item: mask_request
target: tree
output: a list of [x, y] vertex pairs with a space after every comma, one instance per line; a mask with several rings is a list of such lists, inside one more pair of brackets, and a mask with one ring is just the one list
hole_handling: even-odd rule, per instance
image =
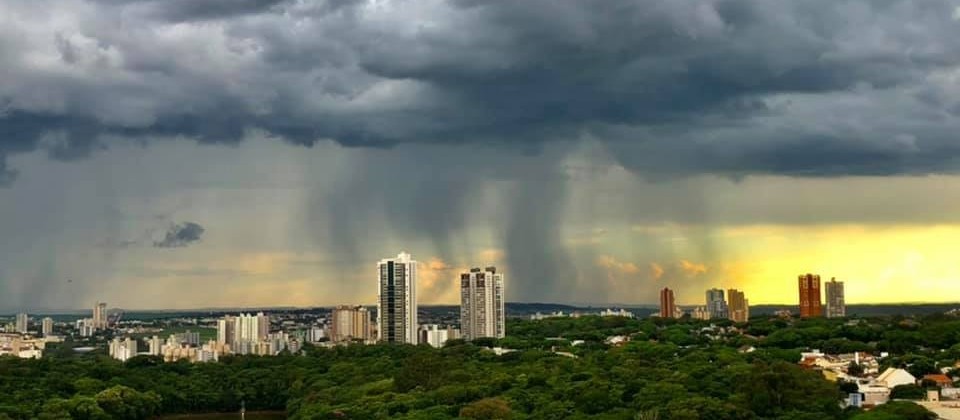
[[864, 371], [863, 367], [855, 362], [851, 361], [847, 369], [847, 373], [852, 376], [859, 377], [863, 375]]
[[130, 420], [138, 420], [148, 418], [156, 413], [160, 405], [160, 398], [153, 392], [142, 393], [131, 388], [123, 386], [114, 386], [98, 393], [95, 398], [97, 403], [104, 411], [115, 419]]
[[837, 383], [840, 391], [843, 396], [846, 396], [850, 394], [859, 392], [859, 388], [857, 383], [849, 381], [839, 380]]
[[83, 396], [76, 396], [67, 401], [69, 409], [72, 418], [76, 420], [108, 420], [112, 418], [102, 409], [94, 398]]
[[73, 386], [77, 393], [81, 395], [88, 395], [92, 396], [95, 395], [107, 387], [104, 382], [97, 379], [86, 377], [75, 380]]
[[419, 387], [424, 390], [430, 390], [438, 388], [443, 385], [448, 372], [454, 368], [450, 360], [437, 355], [430, 348], [408, 357], [404, 362], [402, 367], [394, 378], [394, 387], [399, 392], [407, 392]]
[[73, 418], [70, 409], [69, 402], [66, 400], [58, 398], [54, 398], [46, 402], [43, 406], [38, 416], [38, 420], [59, 420]]
[[920, 378], [927, 374], [940, 373], [936, 367], [936, 363], [934, 360], [924, 357], [918, 357], [913, 359], [909, 366], [906, 369], [909, 373], [915, 377]]
[[507, 401], [500, 398], [487, 398], [470, 403], [463, 407], [460, 412], [460, 417], [471, 419], [495, 420], [512, 419], [512, 412]]
[[896, 399], [919, 400], [925, 398], [925, 393], [924, 389], [917, 385], [913, 384], [896, 385], [891, 391], [890, 395], [890, 399]]
[[939, 417], [934, 413], [921, 406], [911, 402], [899, 401], [892, 401], [879, 406], [868, 412], [856, 415], [850, 420], [935, 420]]

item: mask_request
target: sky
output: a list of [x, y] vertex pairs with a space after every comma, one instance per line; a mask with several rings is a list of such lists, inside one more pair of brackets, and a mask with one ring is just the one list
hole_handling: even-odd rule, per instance
[[457, 274], [468, 267], [495, 265], [506, 274], [508, 301], [609, 304], [652, 304], [663, 286], [675, 289], [680, 305], [701, 304], [706, 287], [742, 288], [752, 303], [795, 303], [797, 275], [810, 272], [846, 282], [847, 302], [960, 302], [960, 42], [960, 0], [689, 0], [528, 0], [520, 2], [460, 0], [6, 0], [0, 3], [0, 310], [47, 310], [91, 307], [98, 299], [125, 309], [331, 305], [375, 302], [375, 263], [405, 250], [421, 262], [418, 296], [422, 304], [458, 303]]

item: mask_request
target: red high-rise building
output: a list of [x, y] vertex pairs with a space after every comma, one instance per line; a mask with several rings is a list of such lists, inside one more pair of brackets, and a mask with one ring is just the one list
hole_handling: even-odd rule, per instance
[[674, 294], [672, 290], [668, 288], [665, 288], [660, 291], [660, 317], [665, 318], [674, 318], [676, 315], [676, 310]]
[[820, 276], [812, 274], [799, 275], [798, 281], [800, 314], [801, 318], [819, 317], [822, 316], [822, 308], [820, 288]]

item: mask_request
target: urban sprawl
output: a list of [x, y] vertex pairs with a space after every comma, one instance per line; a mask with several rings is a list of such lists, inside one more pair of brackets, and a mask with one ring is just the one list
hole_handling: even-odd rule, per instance
[[[316, 346], [387, 343], [426, 344], [439, 348], [451, 340], [478, 341], [485, 338], [491, 343], [506, 336], [504, 274], [493, 267], [471, 269], [459, 275], [460, 305], [457, 313], [424, 314], [417, 304], [417, 263], [410, 254], [402, 253], [396, 257], [382, 260], [377, 264], [378, 292], [375, 308], [361, 305], [341, 305], [324, 312], [224, 313], [218, 316], [172, 317], [161, 322], [141, 319], [124, 319], [121, 310], [110, 311], [105, 303], [95, 303], [91, 316], [66, 322], [47, 317], [35, 321], [26, 313], [16, 314], [14, 322], [4, 326], [0, 339], [0, 354], [24, 358], [41, 358], [48, 344], [67, 340], [84, 344], [70, 349], [75, 352], [105, 351], [112, 358], [124, 361], [143, 355], [160, 357], [165, 361], [215, 362], [227, 354], [271, 356], [283, 353], [298, 354], [305, 343]], [[947, 366], [918, 377], [899, 367], [882, 367], [881, 359], [889, 356], [888, 352], [840, 352], [832, 354], [816, 348], [801, 353], [798, 363], [802, 368], [820, 371], [827, 379], [855, 384], [845, 405], [854, 406], [876, 406], [887, 402], [897, 387], [934, 383], [938, 389], [923, 397], [929, 401], [960, 399], [960, 390], [947, 375], [956, 367]], [[691, 319], [705, 321], [701, 334], [718, 337], [733, 334], [748, 337], [746, 325], [750, 320], [749, 301], [742, 290], [713, 288], [706, 291], [704, 305], [683, 310], [677, 305], [674, 291], [664, 287], [660, 292], [659, 311], [649, 315], [661, 319]], [[820, 275], [804, 274], [798, 277], [799, 318], [846, 318], [844, 283], [833, 279], [823, 284], [825, 302], [822, 298]], [[590, 315], [634, 318], [634, 313], [621, 308], [590, 313], [557, 311], [527, 314], [529, 320]], [[617, 346], [631, 341], [629, 336], [612, 336], [606, 339], [606, 345]], [[791, 319], [796, 315], [787, 309], [774, 313], [774, 318]], [[491, 345], [490, 349], [500, 355], [514, 350]], [[745, 354], [756, 350], [753, 346], [745, 345], [739, 351]], [[851, 319], [846, 323], [855, 327], [861, 320]], [[571, 345], [579, 345], [583, 340], [574, 340]]]

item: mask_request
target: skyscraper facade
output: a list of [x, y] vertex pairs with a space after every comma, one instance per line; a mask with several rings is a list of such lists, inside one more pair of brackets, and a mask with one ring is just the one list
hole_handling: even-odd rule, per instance
[[48, 317], [44, 317], [42, 321], [41, 331], [43, 336], [51, 336], [53, 333], [54, 322], [52, 318]]
[[408, 253], [401, 253], [395, 258], [381, 260], [378, 265], [377, 336], [378, 341], [416, 344], [418, 340], [417, 333], [418, 326], [416, 293], [417, 273], [417, 263]]
[[335, 308], [332, 313], [331, 331], [330, 340], [334, 342], [341, 342], [358, 340], [366, 343], [371, 341], [372, 335], [371, 318], [369, 312], [365, 306], [359, 306], [342, 305]]
[[218, 320], [217, 327], [217, 333], [218, 331], [217, 340], [218, 344], [225, 345], [232, 345], [236, 340], [236, 319], [232, 316], [226, 316]]
[[844, 282], [837, 282], [835, 278], [831, 278], [832, 281], [824, 283], [825, 287], [826, 307], [826, 316], [829, 318], [842, 317], [846, 317], [845, 306], [845, 301]]
[[28, 332], [29, 324], [29, 315], [25, 313], [18, 313], [16, 316], [15, 325], [16, 331], [19, 333], [24, 334]]
[[806, 274], [798, 277], [800, 316], [803, 318], [818, 317], [822, 316], [822, 307], [820, 289], [820, 275]]
[[235, 322], [234, 332], [235, 336], [235, 342], [255, 343], [266, 338], [269, 334], [269, 317], [261, 312], [255, 315], [247, 314], [242, 314], [234, 318]]
[[676, 316], [677, 311], [676, 309], [674, 292], [670, 289], [665, 287], [660, 292], [660, 309], [659, 316], [662, 318], [672, 318]]
[[462, 337], [467, 340], [471, 340], [482, 337], [504, 338], [505, 332], [504, 273], [498, 273], [495, 267], [488, 267], [484, 269], [474, 268], [467, 272], [461, 273], [460, 280], [461, 302], [460, 312], [461, 330]]
[[711, 319], [723, 319], [728, 318], [728, 306], [724, 296], [724, 290], [714, 288], [706, 291], [706, 309], [709, 314]]
[[727, 294], [728, 302], [729, 319], [735, 322], [747, 322], [749, 319], [749, 301], [745, 297], [744, 292], [736, 289], [729, 289]]
[[107, 309], [107, 304], [102, 302], [97, 302], [93, 309], [93, 320], [94, 328], [100, 330], [108, 328]]

